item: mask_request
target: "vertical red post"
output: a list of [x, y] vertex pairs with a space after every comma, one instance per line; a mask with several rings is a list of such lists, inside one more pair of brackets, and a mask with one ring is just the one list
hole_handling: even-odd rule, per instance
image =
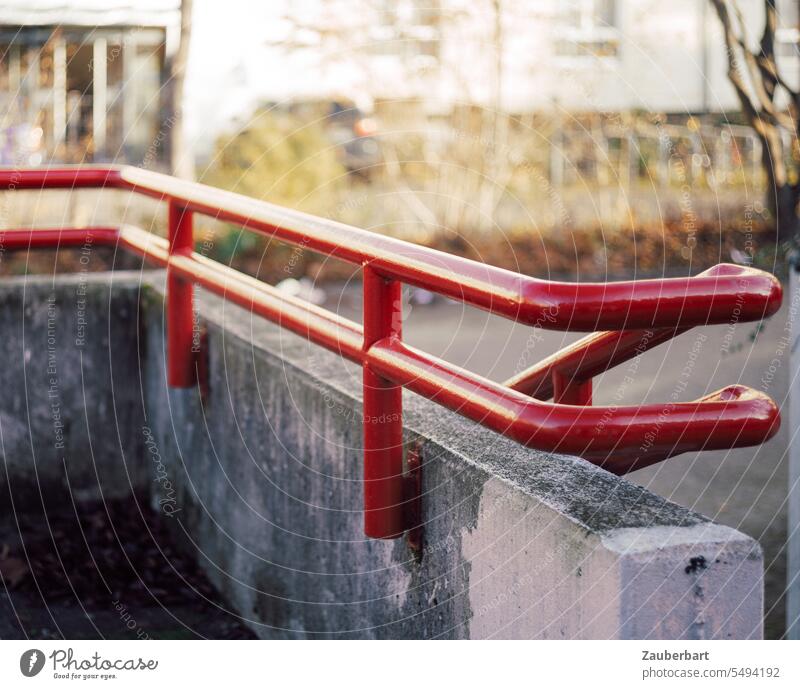
[[[401, 537], [405, 529], [404, 514], [403, 440], [402, 415], [402, 387], [392, 383], [376, 373], [365, 362], [363, 369], [364, 483], [364, 517], [365, 533], [368, 537], [387, 539]], [[363, 267], [363, 323], [364, 337], [363, 348], [366, 353], [374, 343], [388, 337], [401, 337], [402, 306], [401, 285], [398, 281], [384, 278], [373, 270], [368, 264]]]
[[[172, 268], [167, 266], [167, 298], [166, 311], [168, 384], [173, 387], [185, 388], [194, 386], [196, 380], [194, 359], [192, 346], [193, 342], [194, 315], [193, 310], [193, 283], [175, 275]], [[170, 255], [188, 253], [193, 250], [193, 235], [192, 212], [170, 200], [168, 210], [168, 234]]]
[[564, 404], [588, 406], [592, 404], [592, 380], [590, 379], [585, 381], [575, 380], [564, 375], [556, 370], [552, 370], [553, 394], [554, 403]]

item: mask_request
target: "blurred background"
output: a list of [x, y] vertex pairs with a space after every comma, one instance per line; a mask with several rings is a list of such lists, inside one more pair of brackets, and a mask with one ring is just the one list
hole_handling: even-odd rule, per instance
[[[0, 164], [12, 166], [115, 162], [163, 171], [536, 276], [586, 281], [694, 274], [720, 261], [756, 265], [784, 276], [786, 255], [796, 243], [800, 189], [798, 137], [800, 2], [785, 0], [570, 0], [272, 0], [267, 3], [201, 0], [6, 0], [0, 7]], [[763, 448], [686, 455], [630, 476], [652, 490], [759, 538], [767, 556], [767, 635], [777, 639], [787, 629], [784, 611], [788, 432], [785, 428]], [[634, 373], [635, 385], [621, 383], [629, 371], [611, 371], [596, 382], [596, 403], [632, 404], [669, 398], [693, 399], [732, 382], [748, 384], [784, 403], [788, 384], [788, 348], [781, 344], [788, 318], [786, 306], [767, 323], [708, 327], [704, 341], [690, 332], [648, 355]], [[573, 334], [541, 333], [531, 340], [530, 331], [417, 290], [407, 293], [407, 331], [410, 342], [499, 381], [519, 371], [522, 351], [528, 364], [576, 338]], [[211, 219], [197, 220], [197, 250], [358, 320], [361, 299], [352, 267], [230, 228]], [[1, 194], [0, 227], [55, 224], [85, 225], [126, 220], [163, 233], [164, 209], [126, 194]], [[7, 272], [22, 273], [76, 267], [76, 257], [64, 253], [0, 257]], [[687, 360], [700, 362], [683, 380]]]
[[[187, 29], [182, 40], [180, 0], [142, 0], [135, 2], [12, 0], [0, 8], [1, 163], [9, 165], [115, 161], [168, 171], [349, 222], [432, 244], [466, 243], [493, 263], [514, 263], [495, 233], [502, 232], [523, 264], [532, 239], [548, 248], [549, 271], [622, 274], [633, 269], [655, 274], [693, 264], [696, 269], [743, 253], [769, 264], [776, 246], [766, 229], [778, 211], [765, 198], [764, 157], [774, 160], [776, 153], [753, 128], [728, 75], [729, 63], [722, 23], [712, 1], [544, 0], [406, 0], [353, 3], [334, 0], [265, 3], [196, 1], [183, 3]], [[797, 47], [798, 2], [776, 2], [777, 20], [772, 35], [775, 60], [790, 84], [800, 75]], [[762, 1], [741, 0], [740, 35], [757, 47], [765, 20]], [[791, 164], [798, 158], [791, 127], [776, 126], [775, 145]], [[727, 230], [750, 226], [749, 242]]]

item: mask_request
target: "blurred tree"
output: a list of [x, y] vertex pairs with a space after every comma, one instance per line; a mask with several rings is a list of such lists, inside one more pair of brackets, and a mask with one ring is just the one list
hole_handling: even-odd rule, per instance
[[188, 61], [189, 48], [191, 37], [192, 15], [192, 8], [193, 0], [181, 0], [181, 28], [178, 48], [170, 66], [170, 117], [169, 121], [171, 128], [170, 166], [173, 175], [185, 179], [194, 180], [194, 159], [190, 148], [185, 143], [183, 120], [184, 119], [183, 106], [185, 74]]
[[335, 150], [319, 125], [301, 123], [292, 115], [265, 110], [255, 114], [244, 128], [231, 135], [218, 139], [216, 154], [204, 178], [207, 183], [252, 197], [326, 216], [336, 202], [337, 194], [343, 187], [346, 171], [338, 161]]
[[800, 176], [796, 158], [785, 151], [783, 135], [787, 134], [793, 148], [797, 148], [800, 123], [800, 91], [789, 87], [776, 62], [775, 39], [779, 19], [775, 0], [764, 0], [764, 28], [757, 48], [751, 42], [743, 15], [735, 0], [711, 0], [722, 25], [728, 62], [728, 77], [738, 96], [744, 116], [755, 131], [762, 145], [762, 163], [768, 182], [766, 204], [775, 222], [779, 241], [798, 240], [800, 225], [798, 218], [798, 204], [800, 200]]
[[[286, 32], [273, 44], [286, 51], [306, 51], [322, 58], [316, 68], [322, 76], [345, 66], [353, 75], [353, 92], [376, 93], [375, 84], [382, 84], [382, 110], [378, 117], [378, 134], [384, 166], [370, 173], [394, 190], [385, 203], [395, 203], [401, 220], [394, 227], [417, 227], [430, 234], [446, 229], [456, 231], [475, 230], [487, 232], [496, 229], [496, 213], [518, 166], [511, 162], [519, 142], [511, 142], [513, 122], [504, 105], [507, 65], [504, 59], [508, 28], [532, 20], [535, 10], [517, 8], [508, 0], [480, 0], [468, 3], [448, 3], [437, 0], [365, 0], [357, 13], [349, 11], [346, 0], [321, 0], [310, 5], [290, 3], [283, 18]], [[448, 111], [432, 117], [425, 111], [437, 109], [437, 94], [447, 82], [461, 95], [458, 104], [446, 104]], [[460, 50], [453, 54], [442, 53], [440, 43], [447, 34], [451, 45], [472, 45], [481, 57], [477, 74], [474, 61], [465, 61]], [[415, 113], [410, 123], [407, 108]]]
[[[263, 110], [252, 116], [246, 127], [217, 141], [216, 153], [203, 176], [202, 182], [248, 196], [326, 217], [336, 216], [337, 200], [346, 184], [346, 171], [338, 161], [335, 150], [318, 124], [303, 124], [289, 114]], [[235, 230], [219, 241], [220, 257], [226, 260], [239, 251], [251, 251], [261, 245], [256, 234]]]

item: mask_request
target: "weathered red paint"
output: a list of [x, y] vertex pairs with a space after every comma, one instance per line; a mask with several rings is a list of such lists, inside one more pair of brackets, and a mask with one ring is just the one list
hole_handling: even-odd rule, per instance
[[[619, 474], [692, 450], [729, 448], [760, 444], [776, 433], [781, 419], [776, 405], [764, 394], [736, 384], [693, 402], [625, 407], [591, 407], [591, 378], [697, 325], [761, 319], [777, 311], [782, 298], [778, 279], [759, 270], [723, 264], [692, 278], [577, 284], [539, 280], [205, 186], [130, 167], [83, 168], [0, 170], [0, 189], [20, 189], [109, 187], [137, 192], [169, 202], [172, 243], [135, 227], [0, 231], [0, 247], [11, 249], [80, 245], [90, 233], [95, 242], [130, 249], [168, 269], [168, 330], [171, 382], [179, 385], [189, 381], [187, 333], [191, 334], [191, 301], [180, 286], [197, 284], [363, 366], [365, 427], [365, 529], [368, 536], [391, 539], [407, 528], [402, 461], [402, 386], [531, 447], [581, 456]], [[550, 329], [595, 332], [500, 385], [403, 344], [401, 328], [400, 283], [414, 284], [519, 322]], [[189, 214], [205, 214], [313, 250], [364, 266], [364, 328], [335, 314], [292, 297], [191, 251]]]

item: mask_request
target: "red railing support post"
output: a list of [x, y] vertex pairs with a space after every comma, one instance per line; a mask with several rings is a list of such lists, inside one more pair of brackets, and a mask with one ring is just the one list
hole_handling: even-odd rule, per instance
[[[364, 529], [367, 537], [388, 539], [401, 537], [405, 529], [403, 458], [402, 387], [387, 380], [370, 369], [369, 364], [365, 362], [363, 369], [364, 482]], [[400, 338], [402, 315], [401, 285], [398, 281], [384, 278], [368, 265], [363, 266], [363, 347], [365, 354], [374, 343], [387, 338]]]
[[[167, 361], [168, 383], [171, 387], [185, 388], [194, 386], [196, 382], [196, 375], [193, 351], [194, 308], [193, 299], [194, 286], [192, 282], [176, 275], [169, 265], [167, 271], [166, 325], [167, 335]], [[170, 201], [168, 207], [168, 234], [170, 255], [191, 253], [193, 249], [193, 230], [192, 213], [174, 201]]]
[[584, 381], [573, 379], [561, 373], [557, 370], [552, 370], [553, 398], [554, 402], [560, 404], [579, 405], [588, 406], [592, 404], [592, 379]]

